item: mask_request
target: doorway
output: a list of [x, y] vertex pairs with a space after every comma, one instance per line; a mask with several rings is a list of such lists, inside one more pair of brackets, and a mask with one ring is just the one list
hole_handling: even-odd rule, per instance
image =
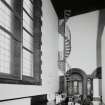
[[84, 99], [87, 95], [87, 76], [83, 70], [77, 68], [74, 68], [70, 69], [70, 70], [66, 72], [66, 92], [68, 97], [72, 97], [76, 99], [75, 100], [81, 99], [80, 100], [80, 101]]

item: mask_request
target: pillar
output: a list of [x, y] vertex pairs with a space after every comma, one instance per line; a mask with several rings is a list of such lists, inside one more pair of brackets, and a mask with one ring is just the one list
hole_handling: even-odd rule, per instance
[[94, 79], [93, 80], [93, 105], [99, 105], [100, 104], [100, 100], [99, 87], [99, 80], [100, 79], [96, 78]]

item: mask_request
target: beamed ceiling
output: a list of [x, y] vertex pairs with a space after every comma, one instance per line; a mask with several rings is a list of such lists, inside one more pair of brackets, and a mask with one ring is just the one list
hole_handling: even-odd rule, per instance
[[93, 11], [105, 8], [105, 0], [51, 0], [57, 14], [59, 18], [59, 19], [64, 18], [64, 10], [71, 10], [71, 16], [79, 15], [80, 14]]

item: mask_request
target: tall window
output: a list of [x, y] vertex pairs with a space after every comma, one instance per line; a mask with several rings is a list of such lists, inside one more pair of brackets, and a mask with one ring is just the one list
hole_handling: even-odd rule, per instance
[[[12, 13], [10, 9], [1, 1], [0, 2], [0, 72], [5, 73], [9, 73], [10, 75], [11, 70], [10, 72], [11, 68], [10, 70], [11, 66], [11, 37], [9, 33], [9, 32], [12, 33], [11, 26], [12, 23], [11, 20]], [[5, 0], [8, 1], [9, 6], [11, 4], [11, 0]]]
[[72, 81], [68, 81], [68, 91], [69, 95], [73, 95], [80, 94], [81, 96], [82, 92], [82, 81], [76, 80]]
[[33, 76], [33, 50], [34, 52], [33, 47], [33, 5], [31, 1], [29, 0], [23, 0], [23, 75], [29, 76]]
[[[38, 86], [41, 82], [40, 76], [41, 72], [40, 73], [41, 65], [41, 22], [41, 1], [39, 0], [0, 0], [0, 83], [7, 83], [26, 84], [38, 84]], [[38, 14], [36, 16], [36, 12], [35, 12], [36, 10]], [[36, 30], [40, 30], [38, 32], [34, 31]]]
[[74, 90], [74, 94], [78, 94], [78, 81], [74, 81], [73, 83], [74, 87], [73, 86]]

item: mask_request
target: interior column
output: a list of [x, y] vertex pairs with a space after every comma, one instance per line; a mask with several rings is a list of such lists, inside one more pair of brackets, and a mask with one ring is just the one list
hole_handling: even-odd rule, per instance
[[99, 80], [100, 79], [97, 78], [93, 79], [93, 105], [99, 105], [100, 101], [99, 88]]

